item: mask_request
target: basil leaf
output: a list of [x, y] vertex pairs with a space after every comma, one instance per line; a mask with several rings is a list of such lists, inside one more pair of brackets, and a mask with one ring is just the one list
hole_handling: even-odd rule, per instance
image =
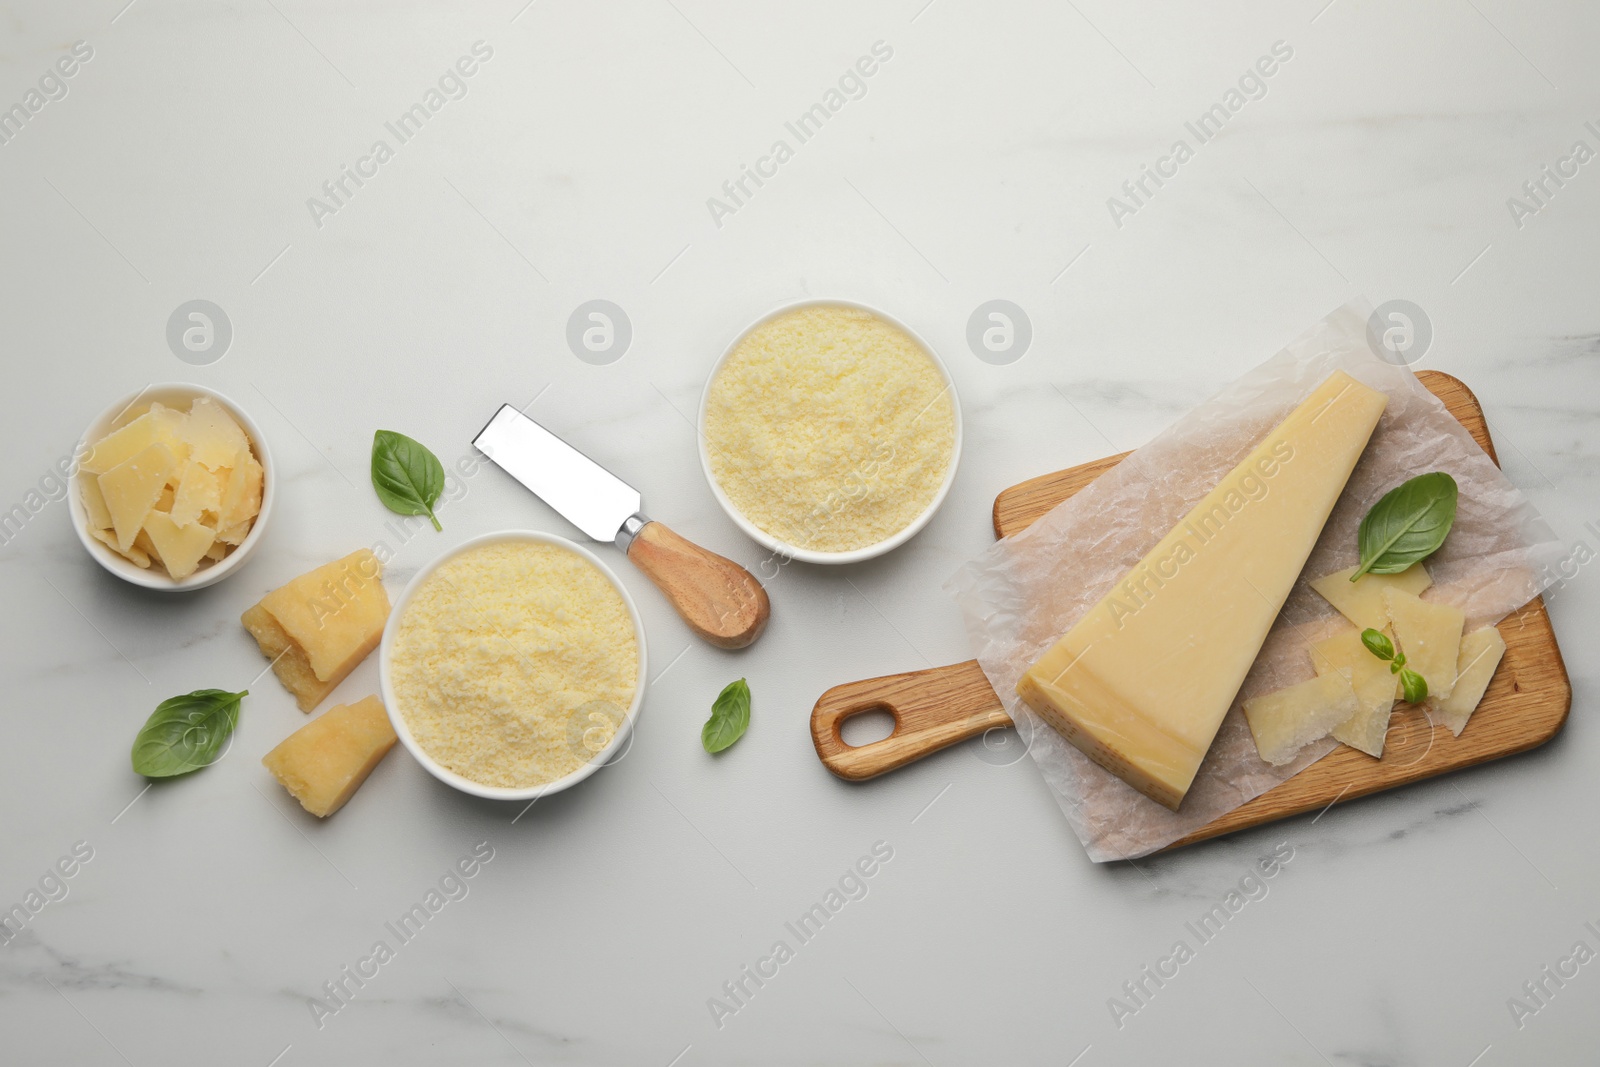
[[1391, 672], [1396, 674], [1405, 666], [1407, 661], [1404, 652], [1399, 652], [1394, 657], [1391, 663]]
[[133, 771], [147, 777], [169, 777], [188, 773], [213, 763], [237, 723], [241, 701], [248, 691], [235, 693], [214, 689], [204, 689], [166, 700], [157, 707], [136, 736], [131, 755]]
[[746, 680], [742, 678], [725, 687], [714, 702], [711, 715], [702, 730], [702, 743], [707, 753], [716, 753], [725, 750], [737, 741], [749, 727], [751, 696]]
[[442, 528], [432, 508], [443, 491], [445, 478], [442, 465], [436, 456], [418, 441], [393, 431], [377, 430], [374, 436], [371, 458], [371, 481], [380, 501], [390, 510], [402, 515], [427, 515], [437, 531]]
[[1367, 573], [1384, 574], [1399, 573], [1430, 555], [1442, 545], [1457, 515], [1458, 485], [1448, 473], [1440, 471], [1416, 476], [1391, 490], [1375, 504], [1361, 522], [1358, 533], [1360, 565], [1351, 577], [1352, 583]]
[[1390, 661], [1395, 658], [1395, 649], [1391, 640], [1378, 629], [1368, 628], [1361, 632], [1361, 641], [1370, 652], [1381, 660]]
[[1426, 680], [1418, 673], [1408, 668], [1402, 668], [1399, 673], [1403, 697], [1407, 703], [1420, 704], [1428, 695], [1428, 686]]

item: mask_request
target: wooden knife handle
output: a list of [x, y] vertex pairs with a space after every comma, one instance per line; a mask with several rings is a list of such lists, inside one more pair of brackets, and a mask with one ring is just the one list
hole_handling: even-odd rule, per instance
[[[975, 659], [953, 665], [847, 683], [827, 690], [815, 705], [811, 719], [812, 738], [820, 759], [836, 776], [854, 781], [877, 776], [988, 730], [1012, 725], [1012, 721]], [[869, 711], [888, 711], [895, 719], [895, 728], [888, 737], [856, 748], [843, 742], [839, 728], [847, 718]]]
[[753, 643], [762, 632], [770, 616], [770, 603], [764, 587], [743, 567], [681, 537], [660, 522], [650, 521], [638, 532], [627, 549], [628, 558], [662, 591], [674, 608], [696, 634], [713, 645], [728, 649], [743, 648]]

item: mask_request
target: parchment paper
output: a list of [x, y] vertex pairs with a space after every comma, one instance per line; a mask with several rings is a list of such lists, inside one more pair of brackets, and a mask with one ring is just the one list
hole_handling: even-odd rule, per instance
[[[1456, 521], [1443, 547], [1426, 562], [1435, 584], [1423, 597], [1463, 607], [1470, 629], [1496, 621], [1544, 590], [1554, 574], [1563, 549], [1540, 515], [1410, 370], [1377, 358], [1366, 342], [1368, 307], [1363, 300], [1338, 309], [1276, 355], [1207, 401], [1023, 532], [1005, 539], [959, 570], [946, 586], [959, 602], [978, 661], [1011, 715], [1066, 816], [1095, 862], [1137, 857], [1155, 851], [1251, 799], [1314, 762], [1337, 745], [1331, 738], [1312, 744], [1290, 765], [1274, 768], [1258, 757], [1239, 702], [1313, 677], [1308, 645], [1350, 624], [1309, 587], [1307, 580], [1358, 563], [1357, 529], [1366, 512], [1384, 493], [1409, 477], [1433, 470], [1449, 471], [1461, 488]], [[1064, 633], [1282, 419], [1336, 368], [1389, 395], [1389, 405], [1178, 812], [1166, 810], [1094, 763], [1049, 727], [1015, 695], [1015, 684], [1031, 663]]]

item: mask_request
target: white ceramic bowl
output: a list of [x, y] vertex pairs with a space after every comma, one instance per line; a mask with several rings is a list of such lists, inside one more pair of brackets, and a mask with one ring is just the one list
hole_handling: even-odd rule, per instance
[[220, 561], [206, 561], [185, 579], [175, 580], [153, 563], [149, 569], [140, 568], [95, 539], [90, 533], [87, 516], [78, 487], [78, 478], [92, 476], [75, 470], [67, 497], [73, 526], [86, 551], [107, 571], [133, 584], [158, 591], [173, 592], [191, 591], [213, 585], [242, 567], [261, 542], [276, 496], [276, 470], [266, 440], [257, 424], [240, 405], [217, 391], [192, 383], [153, 384], [110, 405], [85, 429], [74, 456], [84, 457], [90, 447], [111, 432], [132, 421], [130, 410], [156, 402], [185, 410], [195, 398], [206, 397], [218, 402], [232, 415], [246, 435], [263, 470], [263, 492], [261, 508], [245, 540]]
[[[565, 790], [591, 776], [619, 752], [631, 733], [642, 704], [648, 670], [645, 633], [642, 621], [633, 599], [611, 569], [592, 552], [564, 538], [530, 530], [506, 530], [474, 537], [429, 563], [412, 578], [393, 605], [386, 624], [379, 651], [380, 684], [387, 713], [398, 738], [414, 758], [435, 778], [468, 794], [496, 800], [527, 801]], [[511, 788], [483, 785], [438, 764], [413, 736], [402, 714], [392, 685], [392, 648], [401, 620], [420, 585], [446, 562], [485, 544], [524, 542], [550, 544], [576, 553], [594, 566], [621, 596], [633, 623], [638, 659], [637, 682], [633, 699], [609, 743], [582, 766], [563, 777], [541, 785], [524, 788]]]
[[[781, 306], [757, 319], [737, 335], [714, 365], [703, 390], [698, 416], [698, 448], [703, 471], [716, 500], [739, 528], [759, 544], [780, 555], [804, 562], [820, 564], [850, 564], [880, 556], [903, 544], [925, 527], [945, 500], [954, 481], [962, 450], [962, 414], [954, 382], [946, 365], [930, 345], [909, 326], [875, 307], [846, 299], [810, 299]], [[745, 517], [725, 494], [714, 475], [707, 446], [706, 423], [708, 401], [712, 385], [726, 362], [750, 333], [776, 318], [799, 309], [813, 306], [841, 306], [865, 311], [896, 327], [916, 342], [938, 370], [948, 388], [954, 420], [954, 430], [951, 461], [944, 479], [928, 506], [904, 528], [880, 542], [852, 550], [835, 552], [807, 549], [789, 544], [762, 529]]]

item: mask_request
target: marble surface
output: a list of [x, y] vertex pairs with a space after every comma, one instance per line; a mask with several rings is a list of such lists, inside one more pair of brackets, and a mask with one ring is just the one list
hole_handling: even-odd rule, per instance
[[[42, 904], [0, 952], [1, 1059], [18, 1064], [1051, 1064], [1577, 1064], [1593, 1060], [1600, 967], [1572, 959], [1576, 942], [1600, 951], [1596, 683], [1600, 532], [1600, 312], [1594, 299], [1600, 163], [1572, 159], [1574, 141], [1600, 150], [1600, 88], [1590, 58], [1600, 11], [1574, 0], [1152, 4], [819, 3], [778, 7], [686, 0], [442, 4], [12, 0], [0, 17], [0, 105], [40, 104], [0, 148], [0, 301], [8, 406], [0, 427], [0, 506], [28, 513], [0, 548], [0, 643], [9, 770], [0, 780], [0, 904]], [[1091, 865], [1016, 743], [975, 741], [862, 786], [835, 781], [816, 761], [805, 726], [813, 700], [830, 684], [969, 656], [944, 579], [990, 540], [989, 502], [1008, 483], [1140, 444], [1191, 404], [1357, 294], [1422, 307], [1435, 336], [1418, 364], [1458, 374], [1482, 397], [1506, 467], [1577, 554], [1549, 606], [1573, 676], [1574, 712], [1562, 736], [1535, 753], [1132, 865]], [[397, 749], [342, 813], [319, 824], [274, 785], [258, 758], [303, 721], [236, 620], [263, 590], [336, 554], [388, 541], [391, 592], [434, 555], [477, 533], [518, 525], [570, 535], [564, 522], [493, 470], [462, 481], [433, 531], [400, 540], [366, 483], [372, 430], [402, 429], [453, 460], [500, 401], [516, 402], [642, 488], [653, 515], [753, 568], [765, 557], [716, 506], [699, 469], [692, 421], [707, 368], [742, 326], [777, 304], [816, 294], [881, 305], [926, 336], [951, 365], [967, 420], [963, 464], [948, 503], [922, 535], [884, 559], [843, 570], [789, 564], [771, 580], [772, 628], [753, 650], [726, 654], [696, 642], [639, 573], [616, 561], [646, 618], [653, 676], [632, 750], [580, 787], [525, 811], [449, 791]], [[73, 537], [48, 471], [114, 396], [170, 379], [202, 382], [238, 399], [268, 433], [283, 479], [269, 540], [247, 567], [217, 587], [177, 598], [143, 594], [99, 571]], [[127, 766], [131, 736], [159, 699], [202, 686], [252, 687], [229, 756], [193, 777], [148, 788]], [[192, 367], [168, 349], [167, 318], [192, 298], [219, 304], [235, 331], [222, 359]], [[567, 318], [595, 298], [624, 308], [634, 336], [622, 359], [595, 366], [568, 350]], [[996, 366], [968, 348], [968, 316], [993, 298], [1024, 308], [1034, 337], [1020, 360]], [[756, 694], [750, 734], [717, 760], [700, 750], [698, 730], [719, 687], [742, 674]], [[404, 945], [385, 931], [474, 848], [493, 857]], [[787, 129], [879, 43], [890, 54], [804, 142]], [[480, 42], [490, 51], [403, 143], [387, 129]], [[854, 897], [803, 943], [787, 928], [842, 881]], [[1203, 942], [1189, 927], [1243, 884], [1248, 893], [1221, 933]], [[1233, 89], [1241, 106], [1203, 143], [1188, 127]], [[357, 165], [370, 175], [317, 211], [307, 201]], [[1192, 953], [1160, 987], [1145, 976], [1182, 939]], [[731, 203], [720, 188], [758, 165], [770, 175]], [[48, 74], [79, 40], [93, 53], [58, 84]], [[377, 688], [368, 661], [338, 691], [352, 700]], [[858, 884], [845, 876], [875, 849], [893, 856]], [[337, 980], [350, 992], [337, 1013], [310, 1007]], [[1546, 164], [1570, 176], [1528, 198]], [[1127, 198], [1148, 165], [1171, 175]], [[377, 968], [358, 989], [343, 968]], [[394, 958], [363, 965], [381, 938]]]

